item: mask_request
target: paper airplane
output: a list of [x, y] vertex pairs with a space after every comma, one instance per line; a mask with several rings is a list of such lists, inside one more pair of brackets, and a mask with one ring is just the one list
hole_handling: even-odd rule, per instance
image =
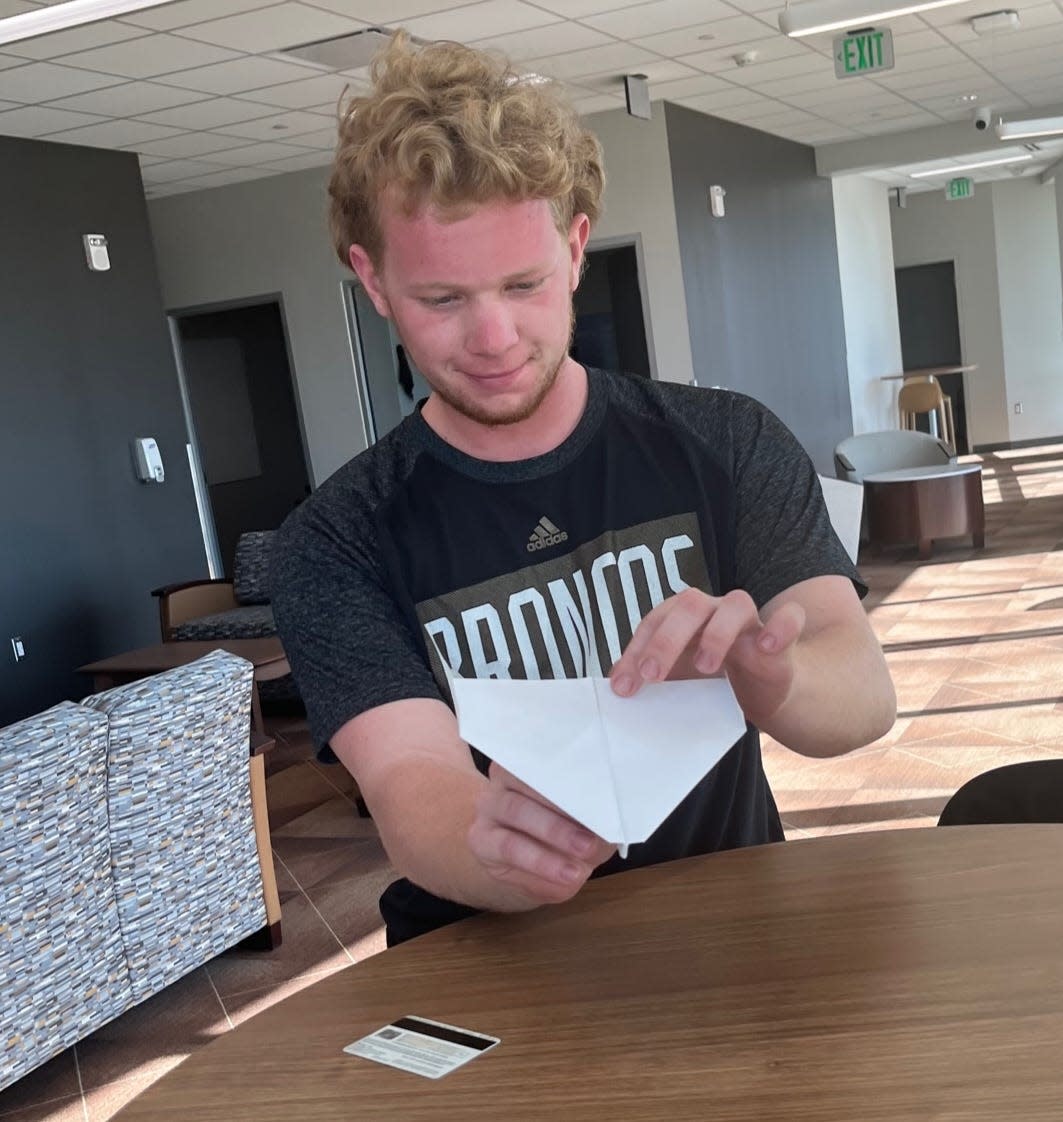
[[691, 790], [744, 734], [746, 721], [726, 678], [650, 683], [629, 699], [615, 695], [607, 679], [513, 680], [467, 679], [448, 674], [461, 737], [596, 835], [621, 847], [621, 856], [626, 856], [627, 846], [646, 841]]

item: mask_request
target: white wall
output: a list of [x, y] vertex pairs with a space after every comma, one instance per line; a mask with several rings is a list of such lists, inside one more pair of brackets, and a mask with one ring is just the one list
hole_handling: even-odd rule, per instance
[[854, 434], [895, 428], [897, 424], [896, 401], [896, 382], [883, 381], [881, 377], [902, 371], [888, 187], [866, 176], [839, 176], [832, 180], [849, 383]]
[[993, 196], [989, 184], [980, 184], [971, 199], [947, 202], [942, 189], [908, 196], [906, 208], [891, 207], [894, 260], [896, 268], [954, 260], [963, 363], [976, 363], [979, 369], [964, 376], [969, 443], [973, 446], [1010, 441], [995, 236]]
[[325, 187], [329, 170], [320, 168], [197, 192], [164, 197], [148, 203], [164, 305], [171, 309], [239, 300], [280, 292], [294, 365], [296, 390], [314, 483], [319, 484], [366, 445], [341, 284], [347, 275], [332, 254], [327, 235]]
[[651, 362], [656, 376], [661, 381], [687, 383], [694, 377], [666, 127], [663, 104], [655, 102], [651, 122], [632, 118], [621, 109], [587, 116], [585, 122], [603, 144], [607, 177], [604, 214], [592, 235], [592, 248], [596, 241], [640, 234], [648, 295]]
[[[1012, 442], [1063, 435], [1063, 297], [1055, 190], [1033, 178], [994, 183], [992, 189], [1009, 425]], [[1023, 414], [1014, 413], [1015, 402], [1022, 402]]]

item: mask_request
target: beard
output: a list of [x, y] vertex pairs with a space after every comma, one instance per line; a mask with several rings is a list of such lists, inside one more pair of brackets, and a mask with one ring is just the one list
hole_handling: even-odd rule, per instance
[[432, 391], [450, 408], [464, 417], [478, 424], [493, 428], [511, 426], [525, 421], [538, 410], [554, 385], [561, 369], [568, 357], [575, 329], [575, 309], [570, 303], [568, 331], [564, 347], [559, 355], [547, 356], [541, 351], [529, 357], [528, 362], [537, 364], [541, 367], [538, 379], [527, 396], [507, 409], [492, 408], [473, 397], [464, 395], [441, 379], [429, 381]]

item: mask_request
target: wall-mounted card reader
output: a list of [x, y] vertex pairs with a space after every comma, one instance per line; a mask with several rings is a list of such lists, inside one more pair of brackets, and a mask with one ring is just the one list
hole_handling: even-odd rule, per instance
[[106, 271], [110, 269], [110, 265], [107, 238], [101, 234], [86, 234], [82, 236], [88, 266], [91, 271]]
[[140, 481], [162, 483], [165, 478], [165, 472], [158, 445], [154, 438], [137, 438], [134, 442], [135, 457], [137, 476]]

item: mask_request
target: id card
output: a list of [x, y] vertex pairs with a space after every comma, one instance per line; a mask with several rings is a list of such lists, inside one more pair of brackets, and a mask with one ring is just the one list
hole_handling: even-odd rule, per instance
[[343, 1052], [437, 1080], [500, 1043], [500, 1039], [419, 1017], [405, 1016], [344, 1048]]

